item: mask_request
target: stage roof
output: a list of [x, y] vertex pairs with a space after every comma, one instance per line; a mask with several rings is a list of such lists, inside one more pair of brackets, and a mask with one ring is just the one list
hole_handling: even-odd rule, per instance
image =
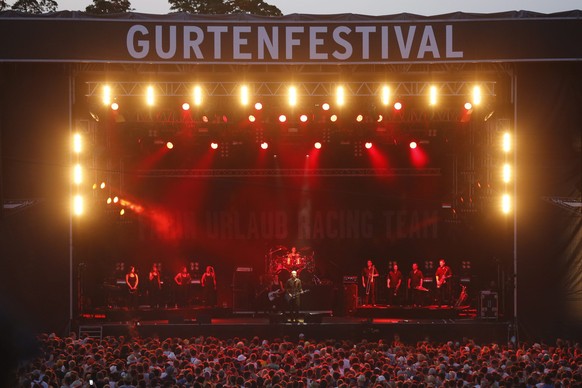
[[25, 14], [13, 11], [0, 12], [0, 35], [13, 37], [0, 47], [0, 62], [126, 63], [173, 64], [311, 64], [386, 64], [581, 61], [582, 46], [574, 43], [582, 41], [582, 10], [566, 12], [546, 14], [524, 11], [489, 14], [454, 13], [428, 17], [409, 14], [370, 16], [351, 14], [323, 15], [293, 14], [280, 17], [262, 17], [250, 15], [194, 15], [182, 13], [159, 15], [132, 13], [98, 16], [76, 11], [65, 11], [40, 15]]

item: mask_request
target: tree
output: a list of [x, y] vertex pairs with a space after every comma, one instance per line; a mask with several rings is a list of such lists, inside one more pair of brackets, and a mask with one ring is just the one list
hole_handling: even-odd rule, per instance
[[132, 10], [131, 8], [131, 4], [129, 0], [93, 0], [93, 4], [88, 5], [85, 12], [93, 14], [107, 14], [128, 12]]
[[53, 12], [57, 11], [58, 3], [54, 0], [17, 0], [11, 8], [14, 10], [23, 12], [28, 13], [39, 14], [44, 13]]
[[271, 16], [281, 16], [282, 12], [275, 6], [267, 4], [262, 0], [168, 0], [171, 6], [170, 9], [174, 11], [183, 12], [194, 14], [226, 14], [247, 13], [256, 15]]
[[0, 11], [1, 11], [8, 7], [8, 5], [5, 0], [0, 0]]

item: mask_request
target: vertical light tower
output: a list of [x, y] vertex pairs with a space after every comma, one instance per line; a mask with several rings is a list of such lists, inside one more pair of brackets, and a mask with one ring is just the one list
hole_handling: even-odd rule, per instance
[[69, 325], [73, 324], [74, 312], [73, 271], [73, 257], [74, 253], [73, 238], [73, 229], [74, 219], [82, 215], [84, 210], [84, 200], [81, 192], [83, 180], [84, 180], [81, 159], [83, 148], [83, 141], [82, 136], [78, 133], [72, 133], [71, 157], [70, 157], [72, 173], [70, 188], [71, 200], [69, 230]]

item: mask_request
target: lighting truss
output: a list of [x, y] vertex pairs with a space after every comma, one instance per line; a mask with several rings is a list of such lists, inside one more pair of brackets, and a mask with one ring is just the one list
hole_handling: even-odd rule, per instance
[[345, 176], [357, 177], [372, 176], [378, 177], [379, 176], [389, 177], [398, 176], [441, 176], [441, 168], [426, 168], [422, 169], [412, 168], [394, 168], [390, 169], [362, 168], [341, 168], [319, 169], [300, 169], [172, 169], [140, 170], [136, 172], [137, 176], [145, 178], [165, 178], [169, 177], [182, 178], [225, 178], [248, 177], [322, 177]]

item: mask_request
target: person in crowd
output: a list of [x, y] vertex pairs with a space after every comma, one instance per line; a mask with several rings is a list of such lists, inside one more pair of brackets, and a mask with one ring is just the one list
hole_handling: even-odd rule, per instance
[[203, 289], [203, 294], [204, 302], [205, 306], [210, 307], [215, 307], [217, 304], [217, 288], [216, 275], [213, 266], [207, 266], [206, 269], [201, 278], [201, 285]]
[[139, 278], [135, 266], [131, 265], [129, 269], [125, 276], [125, 282], [128, 288], [128, 307], [132, 309], [137, 308], [139, 295], [138, 296]]
[[400, 300], [400, 291], [402, 283], [402, 274], [398, 267], [398, 263], [393, 263], [392, 268], [389, 272], [387, 278], [388, 299], [388, 304], [391, 305], [398, 304]]
[[368, 259], [366, 267], [363, 268], [362, 273], [362, 285], [364, 289], [364, 301], [363, 305], [368, 306], [370, 305], [375, 306], [376, 304], [376, 293], [377, 277], [379, 277], [379, 273], [372, 261]]

